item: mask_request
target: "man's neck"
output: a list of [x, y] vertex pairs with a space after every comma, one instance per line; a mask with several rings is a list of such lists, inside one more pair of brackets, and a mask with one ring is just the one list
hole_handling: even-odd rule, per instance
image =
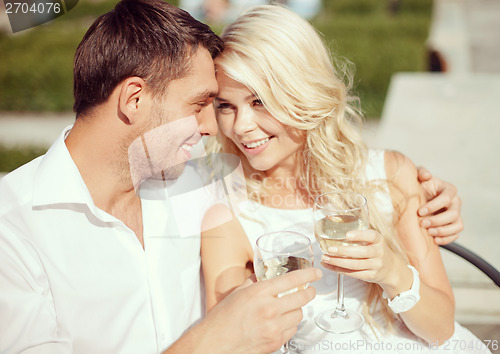
[[97, 207], [120, 220], [134, 232], [143, 246], [143, 233], [141, 201], [134, 189], [128, 168], [127, 157], [120, 145], [124, 140], [114, 128], [105, 126], [105, 122], [95, 122], [80, 121], [78, 119], [68, 135], [65, 142], [69, 152], [79, 171], [85, 183], [94, 202]]

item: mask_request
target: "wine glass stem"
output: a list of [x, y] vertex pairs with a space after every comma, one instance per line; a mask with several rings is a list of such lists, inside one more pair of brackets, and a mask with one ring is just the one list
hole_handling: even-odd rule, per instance
[[339, 273], [338, 276], [338, 284], [337, 301], [337, 305], [335, 311], [332, 315], [332, 317], [346, 317], [347, 315], [344, 305], [344, 275]]

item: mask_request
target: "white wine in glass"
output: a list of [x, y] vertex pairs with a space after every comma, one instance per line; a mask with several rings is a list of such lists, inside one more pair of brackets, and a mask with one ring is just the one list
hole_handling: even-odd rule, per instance
[[[299, 233], [290, 231], [282, 231], [264, 234], [257, 239], [254, 251], [254, 269], [257, 280], [262, 281], [276, 277], [295, 270], [312, 267], [314, 258], [311, 242], [308, 237]], [[280, 297], [298, 290], [300, 288], [295, 288], [281, 293], [278, 296]], [[289, 353], [288, 342], [281, 349], [281, 353]], [[301, 288], [306, 288], [306, 284]]]
[[[369, 224], [369, 218], [366, 198], [362, 195], [354, 192], [345, 192], [342, 191], [326, 193], [316, 197], [313, 209], [314, 225], [314, 230], [317, 241], [324, 254], [328, 254], [328, 247], [348, 246], [352, 247], [363, 245], [364, 242], [351, 241], [346, 239], [346, 235], [349, 231], [362, 230], [367, 229]], [[319, 314], [315, 319], [316, 324], [321, 328], [326, 331], [339, 334], [349, 333], [359, 329], [364, 325], [364, 319], [362, 315], [356, 311], [345, 309], [344, 302], [344, 291], [343, 287], [344, 275], [339, 273], [338, 276], [337, 307], [335, 309], [327, 310]]]
[[350, 231], [363, 230], [367, 228], [364, 220], [352, 215], [327, 215], [316, 221], [314, 227], [316, 239], [323, 253], [327, 253], [328, 247], [349, 246], [353, 246], [364, 245], [365, 243], [361, 241], [349, 241], [345, 239], [345, 235]]

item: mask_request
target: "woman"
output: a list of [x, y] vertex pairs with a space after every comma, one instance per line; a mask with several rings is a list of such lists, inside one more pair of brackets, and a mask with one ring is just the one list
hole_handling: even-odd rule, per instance
[[[252, 273], [253, 246], [257, 237], [265, 232], [289, 229], [304, 232], [314, 241], [311, 209], [315, 197], [323, 193], [336, 190], [351, 190], [368, 196], [371, 229], [353, 233], [353, 240], [366, 242], [366, 246], [330, 248], [328, 256], [322, 256], [323, 265], [331, 270], [324, 270], [323, 279], [315, 285], [318, 295], [304, 310], [304, 322], [293, 340], [304, 349], [326, 338], [336, 342], [351, 341], [419, 344], [428, 349], [427, 344], [440, 345], [450, 338], [481, 342], [469, 332], [454, 322], [454, 298], [437, 246], [425, 229], [421, 228], [417, 212], [425, 198], [414, 166], [406, 157], [396, 152], [368, 151], [360, 136], [361, 117], [355, 106], [356, 100], [349, 95], [349, 87], [331, 63], [328, 51], [313, 28], [298, 16], [280, 6], [262, 6], [248, 10], [225, 30], [222, 36], [226, 47], [216, 64], [219, 93], [215, 103], [222, 150], [240, 156], [245, 172], [249, 200], [239, 205], [241, 213], [230, 222], [202, 232], [202, 262], [207, 294], [207, 309], [211, 308]], [[345, 281], [346, 308], [361, 308], [369, 325], [347, 337], [330, 335], [315, 327], [313, 317], [322, 310], [335, 307], [336, 276], [332, 270], [348, 274]], [[390, 299], [410, 289], [415, 282], [414, 273], [408, 264], [419, 272], [420, 286], [420, 299], [412, 309], [395, 315], [383, 293]], [[222, 212], [224, 207], [215, 207], [204, 216], [207, 224]], [[321, 253], [314, 242], [318, 258]]]

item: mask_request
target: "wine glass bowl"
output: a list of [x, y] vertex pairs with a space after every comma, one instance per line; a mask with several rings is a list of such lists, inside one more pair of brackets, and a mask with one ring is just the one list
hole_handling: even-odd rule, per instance
[[[312, 249], [311, 242], [308, 237], [299, 233], [290, 231], [282, 231], [278, 232], [273, 232], [265, 234], [259, 237], [256, 242], [254, 254], [254, 269], [257, 280], [260, 281], [272, 278], [295, 270], [312, 267], [314, 257]], [[298, 290], [292, 288], [287, 293]]]
[[[281, 231], [264, 234], [258, 238], [254, 250], [254, 269], [256, 277], [258, 281], [264, 281], [284, 274], [295, 270], [312, 267], [314, 262], [314, 255], [310, 239], [306, 236], [296, 232], [290, 231]], [[308, 283], [301, 286], [278, 294], [278, 297], [295, 292], [308, 286]], [[289, 353], [287, 342], [281, 349], [281, 353]]]
[[[353, 241], [346, 238], [346, 234], [351, 231], [367, 229], [369, 224], [369, 218], [366, 198], [362, 195], [354, 192], [342, 191], [322, 194], [316, 198], [313, 209], [314, 227], [314, 231], [317, 242], [322, 250], [324, 254], [328, 254], [328, 249], [332, 247], [347, 246], [352, 247], [363, 245], [365, 242]], [[339, 334], [349, 333], [359, 329], [364, 325], [364, 317], [359, 313], [355, 311], [345, 309], [344, 302], [344, 274], [338, 273], [337, 308], [324, 311], [318, 315], [315, 319], [316, 324], [321, 328], [326, 331]]]

